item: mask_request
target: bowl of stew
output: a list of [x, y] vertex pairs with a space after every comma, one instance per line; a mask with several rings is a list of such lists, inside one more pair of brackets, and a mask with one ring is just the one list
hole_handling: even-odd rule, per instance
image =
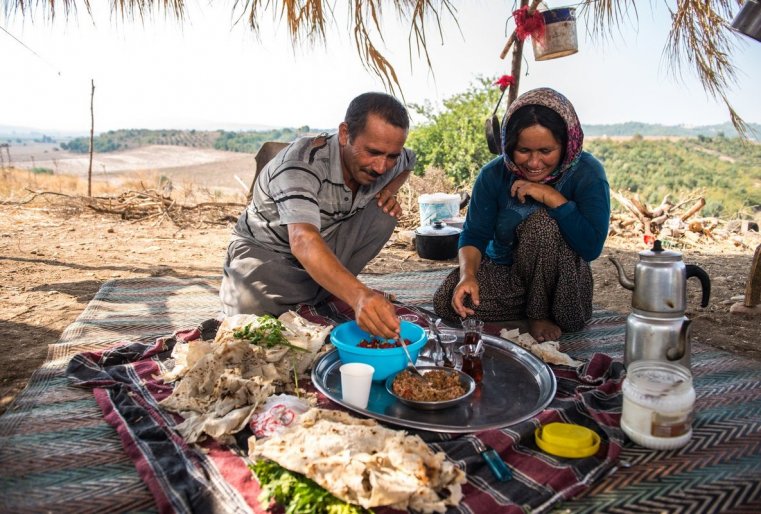
[[459, 404], [471, 396], [475, 390], [476, 384], [472, 377], [461, 371], [452, 368], [429, 366], [417, 366], [418, 369], [423, 376], [422, 378], [405, 369], [387, 377], [386, 382], [386, 389], [389, 394], [404, 404], [414, 408], [425, 410], [437, 410], [452, 407]]
[[[359, 327], [355, 321], [350, 321], [337, 326], [331, 331], [330, 340], [337, 350], [342, 363], [360, 362], [374, 366], [373, 381], [380, 381], [405, 368], [408, 362], [404, 350], [398, 341], [374, 337]], [[411, 358], [415, 361], [421, 349], [427, 341], [427, 332], [421, 327], [411, 322], [401, 320], [401, 336], [406, 342]]]

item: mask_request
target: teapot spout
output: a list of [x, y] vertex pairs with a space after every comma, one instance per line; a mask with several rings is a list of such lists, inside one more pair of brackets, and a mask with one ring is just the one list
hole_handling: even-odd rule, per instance
[[616, 257], [608, 255], [609, 261], [613, 263], [617, 269], [619, 282], [625, 288], [630, 290], [634, 290], [635, 286], [634, 280], [628, 277], [625, 272], [622, 266]]

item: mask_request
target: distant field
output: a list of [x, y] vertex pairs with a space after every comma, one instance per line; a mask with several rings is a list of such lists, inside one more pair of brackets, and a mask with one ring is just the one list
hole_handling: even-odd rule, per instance
[[[255, 162], [253, 154], [177, 146], [153, 145], [125, 151], [93, 154], [93, 179], [114, 182], [133, 178], [137, 175], [159, 178], [164, 177], [176, 184], [191, 183], [196, 186], [212, 189], [243, 191], [235, 176], [248, 185], [253, 178]], [[56, 149], [59, 145], [48, 143], [30, 143], [23, 145], [13, 145], [9, 148], [12, 166], [22, 169], [44, 168], [52, 170], [53, 174], [86, 176], [89, 164], [89, 156]], [[3, 159], [7, 160], [7, 156], [3, 150]]]

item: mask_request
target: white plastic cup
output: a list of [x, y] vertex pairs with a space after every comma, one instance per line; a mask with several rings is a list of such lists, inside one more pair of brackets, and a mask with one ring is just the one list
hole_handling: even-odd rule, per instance
[[345, 402], [362, 409], [367, 408], [372, 381], [372, 377], [375, 370], [373, 366], [363, 363], [348, 363], [340, 366], [342, 397]]

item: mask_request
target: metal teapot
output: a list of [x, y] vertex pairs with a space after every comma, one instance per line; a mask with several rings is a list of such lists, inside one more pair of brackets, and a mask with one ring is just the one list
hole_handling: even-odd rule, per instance
[[624, 361], [625, 366], [634, 361], [644, 359], [677, 362], [690, 370], [690, 329], [691, 321], [685, 316], [686, 304], [686, 280], [693, 276], [700, 279], [702, 290], [701, 306], [707, 307], [710, 295], [710, 280], [708, 274], [701, 268], [695, 265], [685, 265], [679, 252], [664, 250], [660, 241], [656, 239], [652, 249], [640, 252], [640, 261], [636, 264], [634, 279], [629, 278], [616, 258], [610, 255], [609, 259], [617, 268], [619, 281], [623, 287], [634, 291], [632, 297], [632, 312], [627, 319]]

